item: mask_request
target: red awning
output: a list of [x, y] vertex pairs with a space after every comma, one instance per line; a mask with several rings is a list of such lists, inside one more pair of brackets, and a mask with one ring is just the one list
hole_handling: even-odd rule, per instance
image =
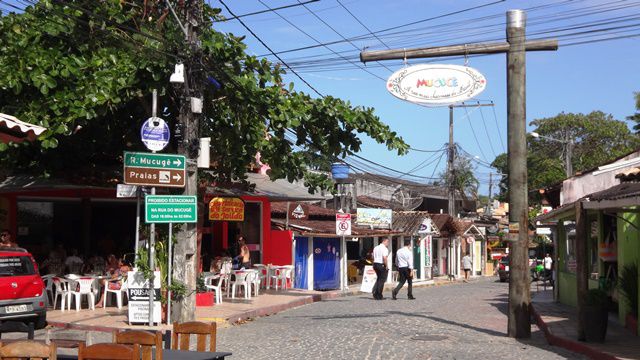
[[19, 120], [15, 117], [7, 114], [0, 113], [0, 141], [5, 142], [21, 142], [25, 140], [32, 141], [46, 130], [46, 128], [40, 126], [27, 123]]

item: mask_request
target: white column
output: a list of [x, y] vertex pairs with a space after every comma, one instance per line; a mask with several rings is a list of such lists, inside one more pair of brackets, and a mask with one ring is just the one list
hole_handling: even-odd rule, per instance
[[313, 286], [314, 282], [314, 265], [313, 256], [314, 252], [313, 243], [313, 237], [308, 237], [308, 248], [307, 271], [307, 282], [308, 282], [307, 286], [308, 290], [314, 290]]
[[461, 240], [457, 241], [456, 240], [457, 245], [456, 250], [456, 255], [455, 268], [456, 277], [460, 277], [460, 270], [461, 250]]
[[343, 235], [340, 240], [341, 240], [340, 245], [341, 252], [340, 253], [340, 289], [344, 291], [347, 287], [347, 282], [346, 278], [347, 274], [346, 275], [347, 270], [346, 265], [346, 243], [345, 238]]
[[[390, 250], [389, 248], [389, 255], [387, 259], [387, 267], [388, 271], [386, 283], [392, 283], [393, 281], [392, 272], [393, 256], [392, 245]], [[390, 243], [391, 245], [391, 240]]]
[[426, 242], [426, 237], [422, 238], [418, 237], [420, 239], [419, 250], [419, 259], [418, 263], [420, 267], [420, 279], [425, 281], [426, 277], [426, 265], [425, 261], [426, 251], [426, 247], [425, 240]]

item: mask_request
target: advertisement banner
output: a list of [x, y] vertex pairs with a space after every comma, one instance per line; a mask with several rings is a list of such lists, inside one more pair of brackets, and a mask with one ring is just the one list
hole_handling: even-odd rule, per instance
[[245, 205], [243, 200], [239, 198], [214, 197], [209, 203], [209, 220], [218, 221], [244, 221], [244, 210]]
[[391, 229], [392, 223], [392, 210], [390, 209], [361, 208], [357, 208], [357, 222], [356, 222], [358, 226], [367, 226], [371, 228], [387, 229]]
[[374, 269], [372, 268], [374, 267], [369, 265], [364, 267], [361, 287], [360, 288], [360, 292], [371, 293], [374, 285], [377, 279], [377, 276]]
[[425, 267], [431, 267], [432, 265], [432, 235], [431, 237], [430, 235], [425, 237], [422, 241], [425, 241]]

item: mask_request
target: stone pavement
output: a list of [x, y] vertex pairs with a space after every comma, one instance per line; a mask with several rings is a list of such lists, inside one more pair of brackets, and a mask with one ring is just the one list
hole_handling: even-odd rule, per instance
[[532, 339], [521, 341], [506, 336], [507, 322], [506, 316], [508, 284], [496, 282], [496, 278], [485, 278], [451, 286], [423, 287], [413, 290], [417, 300], [407, 300], [406, 287], [399, 295], [397, 301], [390, 300], [390, 290], [385, 291], [386, 300], [376, 301], [369, 295], [359, 295], [337, 298], [285, 311], [275, 315], [220, 329], [218, 333], [218, 350], [233, 352], [233, 359], [474, 359], [583, 359], [581, 355], [548, 345], [541, 331], [534, 326]]
[[574, 307], [554, 302], [551, 289], [535, 292], [532, 288], [532, 302], [538, 323], [545, 333], [550, 344], [561, 346], [572, 351], [584, 354], [593, 359], [640, 359], [640, 337], [635, 336], [629, 331], [619, 324], [616, 317], [610, 317], [605, 343], [589, 343], [577, 341], [577, 311]]

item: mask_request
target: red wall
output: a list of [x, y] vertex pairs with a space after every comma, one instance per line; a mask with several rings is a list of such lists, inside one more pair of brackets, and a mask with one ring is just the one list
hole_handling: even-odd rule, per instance
[[284, 230], [271, 230], [271, 242], [264, 242], [263, 262], [264, 264], [285, 265], [292, 265], [292, 241], [293, 235], [292, 231]]

